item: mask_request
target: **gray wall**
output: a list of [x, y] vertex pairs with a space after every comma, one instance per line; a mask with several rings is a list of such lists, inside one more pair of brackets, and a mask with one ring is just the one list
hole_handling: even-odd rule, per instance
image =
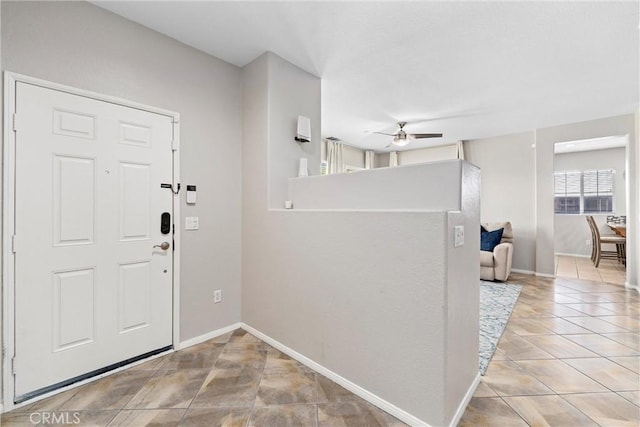
[[[626, 204], [625, 161], [626, 147], [600, 150], [555, 154], [555, 171], [612, 169], [616, 171], [614, 186], [615, 199], [614, 203], [615, 215], [626, 215]], [[554, 224], [555, 253], [560, 254], [570, 254], [588, 257], [591, 253], [591, 235], [584, 215], [555, 215]], [[606, 224], [606, 215], [594, 215], [602, 234], [613, 234]]]
[[[184, 228], [184, 216], [200, 216], [200, 230], [182, 233], [181, 287], [180, 304], [180, 339], [185, 340], [240, 321], [241, 151], [241, 76], [238, 68], [88, 3], [82, 2], [12, 2], [2, 1], [2, 69], [175, 111], [181, 114], [181, 183], [198, 185], [198, 203], [194, 206], [186, 206], [182, 192], [182, 217], [179, 223]], [[222, 289], [224, 298], [221, 304], [213, 304], [213, 289]]]
[[[321, 123], [318, 111], [320, 104], [318, 97], [321, 85], [320, 79], [307, 73], [302, 73], [285, 61], [273, 54], [268, 54], [268, 109], [269, 113], [268, 134], [268, 149], [269, 169], [268, 173], [269, 191], [269, 208], [274, 209], [284, 209], [284, 203], [288, 198], [288, 178], [297, 176], [299, 167], [299, 159], [303, 157], [307, 159], [309, 175], [318, 175], [320, 167], [320, 133]], [[298, 114], [311, 118], [312, 143], [299, 143], [294, 140]], [[261, 137], [264, 142], [264, 133]]]
[[[640, 178], [638, 174], [638, 134], [636, 130], [637, 115], [630, 114], [534, 130], [525, 133], [465, 142], [465, 158], [482, 169], [482, 220], [488, 221], [509, 219], [513, 223], [515, 236], [513, 268], [535, 272], [542, 275], [553, 275], [555, 270], [554, 253], [555, 237], [555, 225], [553, 181], [554, 165], [554, 143], [559, 142], [623, 135], [629, 136], [625, 165], [628, 221], [627, 232], [627, 252], [629, 260], [638, 259], [637, 243], [640, 236], [638, 220], [640, 192]], [[638, 263], [629, 262], [627, 266], [627, 285], [633, 287], [638, 285]], [[527, 239], [521, 243], [520, 238]]]
[[[447, 425], [477, 373], [478, 291], [467, 286], [479, 276], [479, 235], [471, 233], [464, 247], [452, 249], [452, 225], [463, 224], [470, 230], [479, 223], [477, 190], [465, 195], [470, 199], [469, 212], [450, 214], [444, 212], [352, 211], [283, 210], [279, 194], [283, 177], [296, 177], [295, 159], [308, 154], [310, 167], [319, 163], [320, 135], [313, 134], [311, 143], [301, 146], [292, 141], [290, 119], [307, 110], [312, 123], [320, 123], [320, 81], [269, 52], [243, 68], [243, 139], [242, 316], [243, 322], [408, 413], [437, 425]], [[298, 180], [349, 180], [377, 170], [322, 177], [311, 177]], [[384, 347], [386, 357], [368, 357]], [[475, 190], [479, 184], [477, 177], [468, 184]], [[410, 181], [418, 191], [422, 184]], [[288, 85], [272, 84], [286, 79]], [[470, 174], [478, 169], [463, 169]], [[458, 190], [458, 207], [462, 197]]]
[[481, 222], [498, 222], [511, 221], [514, 233], [514, 241], [513, 268], [531, 272], [536, 270], [535, 250], [536, 246], [535, 201], [535, 151], [533, 147], [536, 135], [532, 132], [523, 133], [479, 140], [472, 140], [464, 143], [465, 155], [466, 160], [480, 167], [482, 179], [481, 202]]
[[[553, 275], [555, 265], [554, 258], [554, 199], [553, 195], [554, 147], [555, 142], [562, 142], [622, 135], [628, 135], [630, 143], [627, 148], [626, 164], [628, 225], [627, 230], [627, 253], [628, 259], [633, 260], [637, 258], [637, 247], [639, 235], [637, 225], [639, 208], [638, 201], [638, 165], [634, 160], [637, 155], [638, 136], [635, 127], [635, 114], [624, 115], [540, 129], [536, 130], [536, 217], [537, 221], [536, 258], [536, 272]], [[627, 284], [631, 286], [638, 286], [638, 264], [630, 261], [627, 265]]]

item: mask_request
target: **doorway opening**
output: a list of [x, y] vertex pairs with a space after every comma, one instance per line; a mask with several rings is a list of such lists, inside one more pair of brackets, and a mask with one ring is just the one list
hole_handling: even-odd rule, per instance
[[[576, 278], [624, 286], [626, 281], [626, 260], [624, 254], [620, 252], [624, 244], [599, 244], [596, 235], [604, 241], [624, 242], [619, 235], [623, 231], [627, 215], [628, 197], [627, 166], [628, 135], [560, 142], [554, 144], [554, 203], [555, 227], [554, 234], [555, 256], [555, 274], [560, 277]], [[597, 247], [610, 256], [595, 260]], [[593, 233], [588, 222], [588, 218], [593, 218], [597, 230]]]

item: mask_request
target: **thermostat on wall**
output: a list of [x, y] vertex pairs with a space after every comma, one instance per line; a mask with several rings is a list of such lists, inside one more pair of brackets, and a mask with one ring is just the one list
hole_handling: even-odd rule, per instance
[[195, 204], [196, 202], [196, 185], [187, 185], [186, 202], [189, 204]]

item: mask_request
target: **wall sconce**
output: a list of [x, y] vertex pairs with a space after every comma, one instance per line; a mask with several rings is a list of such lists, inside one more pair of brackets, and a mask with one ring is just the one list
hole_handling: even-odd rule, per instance
[[311, 140], [310, 118], [303, 116], [298, 116], [297, 125], [297, 132], [295, 138], [296, 141], [303, 143], [312, 141]]

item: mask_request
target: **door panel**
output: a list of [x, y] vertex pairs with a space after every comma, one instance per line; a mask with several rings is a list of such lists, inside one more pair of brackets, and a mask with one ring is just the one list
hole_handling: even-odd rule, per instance
[[16, 112], [19, 124], [16, 135], [15, 235], [19, 243], [15, 256], [15, 336], [16, 360], [15, 397], [24, 396], [119, 362], [172, 344], [172, 248], [166, 251], [152, 247], [172, 237], [160, 234], [160, 213], [172, 211], [172, 193], [159, 184], [172, 182], [172, 117], [166, 116], [24, 83], [16, 83]]
[[53, 207], [54, 246], [66, 245], [89, 244], [94, 243], [95, 221], [95, 159], [53, 155]]
[[150, 323], [149, 309], [150, 305], [150, 261], [120, 265], [119, 272], [119, 333], [126, 333], [139, 328], [148, 327]]
[[95, 268], [81, 270], [58, 272], [53, 273], [53, 333], [54, 343], [53, 348], [54, 352], [93, 342], [95, 335], [94, 315], [95, 311]]
[[151, 187], [149, 165], [125, 163], [120, 163], [119, 167], [120, 175], [119, 191], [120, 233], [120, 241], [149, 239], [150, 223], [150, 214], [149, 210], [150, 202], [150, 196], [149, 191]]
[[92, 116], [83, 114], [57, 110], [54, 107], [53, 112], [54, 117], [53, 126], [53, 130], [54, 134], [72, 136], [90, 139], [94, 139], [95, 137], [96, 118]]

